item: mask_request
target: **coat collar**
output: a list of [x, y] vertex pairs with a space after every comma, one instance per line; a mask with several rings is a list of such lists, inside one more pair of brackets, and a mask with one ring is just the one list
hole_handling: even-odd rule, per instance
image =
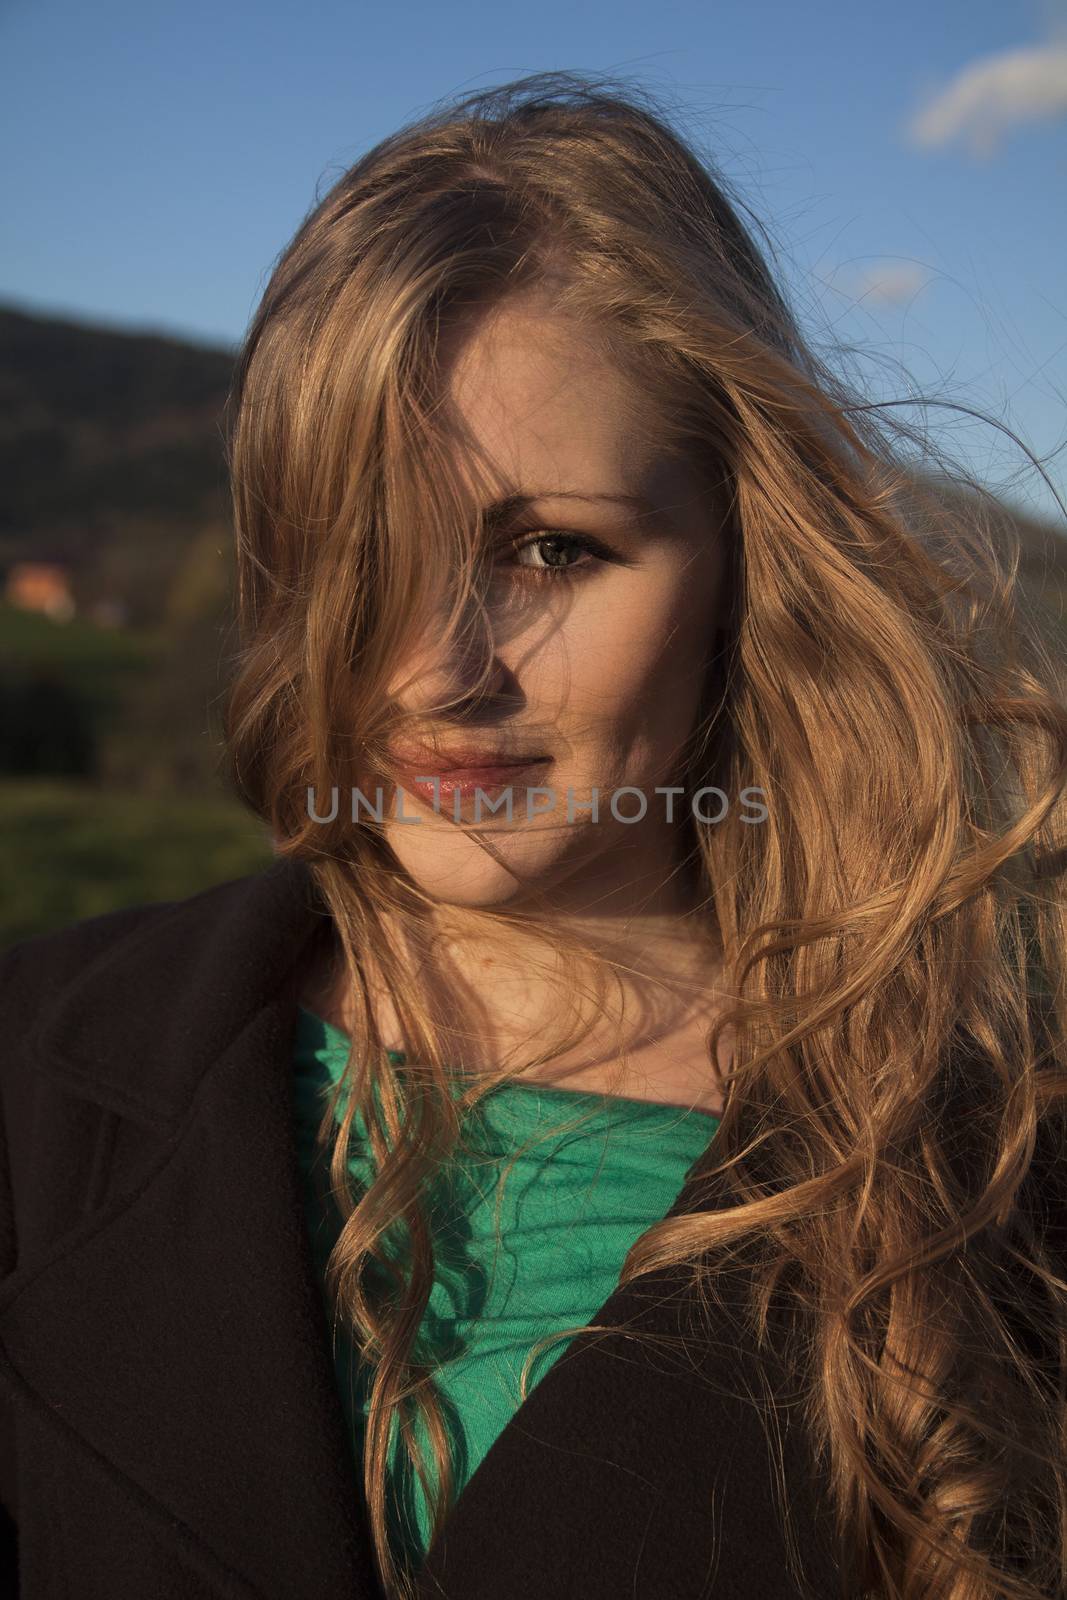
[[101, 1104], [162, 1130], [175, 1128], [187, 1112], [200, 1082], [251, 1022], [276, 1003], [291, 998], [285, 989], [310, 938], [327, 924], [328, 911], [304, 862], [281, 858], [259, 873], [219, 885], [180, 901], [150, 908], [150, 918], [110, 945], [63, 990], [39, 1029], [33, 1047], [40, 1063]]
[[[75, 1095], [110, 1108], [148, 1140], [151, 1166], [58, 1240], [43, 1259], [22, 1263], [0, 1286], [0, 1358], [15, 1389], [96, 1470], [126, 1491], [163, 1540], [174, 1541], [213, 1593], [242, 1600], [289, 1600], [296, 1595], [344, 1594], [351, 1600], [379, 1600], [361, 1485], [353, 1468], [305, 1226], [292, 1122], [291, 1075], [297, 960], [326, 916], [306, 866], [280, 859], [263, 872], [150, 911], [62, 988], [33, 1041], [37, 1065]], [[796, 1600], [778, 1524], [767, 1424], [743, 1397], [767, 1393], [784, 1401], [771, 1430], [787, 1436], [787, 1494], [812, 1556], [819, 1521], [813, 1468], [788, 1419], [787, 1381], [770, 1360], [754, 1357], [729, 1313], [716, 1314], [703, 1337], [703, 1384], [667, 1355], [645, 1359], [623, 1334], [574, 1342], [548, 1370], [480, 1463], [422, 1571], [420, 1600], [558, 1591], [551, 1575], [574, 1568], [605, 1544], [582, 1594], [691, 1592], [679, 1572], [677, 1588], [658, 1588], [654, 1574], [722, 1552], [717, 1596]], [[680, 1273], [659, 1272], [615, 1292], [589, 1321], [617, 1331], [632, 1323], [654, 1332], [681, 1333], [695, 1309]], [[669, 1215], [714, 1204], [713, 1175], [692, 1170]], [[820, 1545], [815, 1573], [828, 1594], [837, 1570]]]

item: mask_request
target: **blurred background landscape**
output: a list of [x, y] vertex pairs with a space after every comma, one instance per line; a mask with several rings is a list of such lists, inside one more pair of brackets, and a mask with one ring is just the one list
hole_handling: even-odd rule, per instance
[[226, 790], [218, 721], [231, 628], [232, 549], [221, 426], [233, 357], [228, 352], [173, 339], [126, 334], [0, 308], [0, 871], [0, 946], [124, 904], [179, 897], [270, 863], [271, 850], [263, 828]]
[[364, 151], [440, 101], [532, 73], [577, 70], [650, 95], [718, 172], [750, 217], [813, 348], [873, 403], [904, 408], [909, 424], [992, 493], [1003, 538], [1019, 530], [1021, 591], [1057, 661], [1067, 665], [1067, 530], [1064, 526], [1067, 366], [1063, 262], [1067, 253], [1067, 0], [1025, 0], [1011, 8], [975, 0], [903, 0], [888, 10], [829, 0], [801, 8], [787, 0], [676, 0], [661, 6], [545, 0], [535, 9], [409, 2], [400, 9], [285, 0], [162, 0], [148, 8], [129, 0], [13, 0], [0, 7], [0, 43], [7, 72], [0, 113], [14, 158], [0, 165], [0, 211], [8, 227], [0, 260], [0, 947], [122, 905], [184, 896], [270, 862], [264, 830], [226, 790], [219, 720], [232, 649], [232, 544], [221, 421], [235, 352], [278, 255], [316, 201]]

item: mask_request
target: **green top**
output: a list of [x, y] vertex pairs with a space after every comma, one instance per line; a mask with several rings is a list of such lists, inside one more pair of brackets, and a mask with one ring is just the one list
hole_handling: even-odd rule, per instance
[[[518, 1383], [522, 1362], [537, 1339], [549, 1332], [588, 1322], [616, 1287], [625, 1255], [637, 1237], [665, 1215], [719, 1126], [719, 1118], [703, 1111], [548, 1086], [530, 1081], [511, 1082], [494, 1089], [465, 1125], [466, 1149], [431, 1198], [436, 1277], [421, 1327], [418, 1354], [433, 1363], [449, 1436], [457, 1497], [519, 1404]], [[335, 1327], [324, 1281], [325, 1263], [340, 1231], [340, 1217], [325, 1192], [327, 1158], [316, 1152], [316, 1131], [347, 1059], [349, 1037], [302, 1006], [295, 1038], [294, 1111], [309, 1233], [330, 1327]], [[417, 1568], [429, 1543], [429, 1509], [394, 1423], [389, 1488], [391, 1537]], [[363, 1424], [367, 1399], [353, 1345], [338, 1325], [333, 1358], [357, 1468], [361, 1473]], [[562, 1339], [539, 1355], [528, 1376], [528, 1393], [571, 1342]], [[494, 1216], [502, 1166], [521, 1144], [536, 1137], [503, 1178], [497, 1251]], [[361, 1151], [349, 1158], [356, 1184], [369, 1184], [369, 1163]], [[417, 1435], [424, 1450], [427, 1444], [420, 1418]]]

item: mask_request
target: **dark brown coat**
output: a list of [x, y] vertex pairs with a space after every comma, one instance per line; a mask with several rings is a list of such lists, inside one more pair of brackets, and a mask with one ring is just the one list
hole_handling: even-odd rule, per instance
[[[9, 1594], [45, 1600], [379, 1600], [362, 1497], [335, 1388], [324, 1315], [305, 1235], [289, 1088], [298, 958], [327, 923], [306, 868], [279, 860], [266, 870], [178, 901], [113, 912], [13, 947], [0, 960], [0, 1510]], [[545, 1374], [474, 1472], [422, 1574], [420, 1600], [743, 1600], [828, 1599], [845, 1591], [829, 1551], [829, 1519], [818, 1476], [781, 1372], [721, 1314], [704, 1335], [693, 1366], [622, 1337], [574, 1342]], [[611, 1295], [594, 1321], [678, 1332], [692, 1304], [669, 1273]], [[767, 1384], [776, 1401], [769, 1425], [784, 1435], [787, 1495], [808, 1590], [791, 1571], [764, 1422], [753, 1403]], [[672, 1212], [711, 1202], [692, 1169]]]

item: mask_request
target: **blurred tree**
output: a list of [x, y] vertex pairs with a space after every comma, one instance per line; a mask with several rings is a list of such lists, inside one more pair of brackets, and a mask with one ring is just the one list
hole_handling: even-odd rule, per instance
[[217, 795], [224, 791], [221, 698], [225, 685], [224, 661], [232, 615], [232, 537], [224, 520], [206, 523], [190, 543], [163, 601], [158, 660], [152, 672], [144, 675], [131, 692], [120, 722], [101, 744], [100, 769], [103, 782], [151, 794], [178, 792]]
[[38, 666], [21, 677], [7, 676], [0, 680], [0, 772], [9, 775], [68, 775], [91, 776], [95, 770], [96, 748], [91, 709], [86, 699], [64, 677], [58, 669]]

